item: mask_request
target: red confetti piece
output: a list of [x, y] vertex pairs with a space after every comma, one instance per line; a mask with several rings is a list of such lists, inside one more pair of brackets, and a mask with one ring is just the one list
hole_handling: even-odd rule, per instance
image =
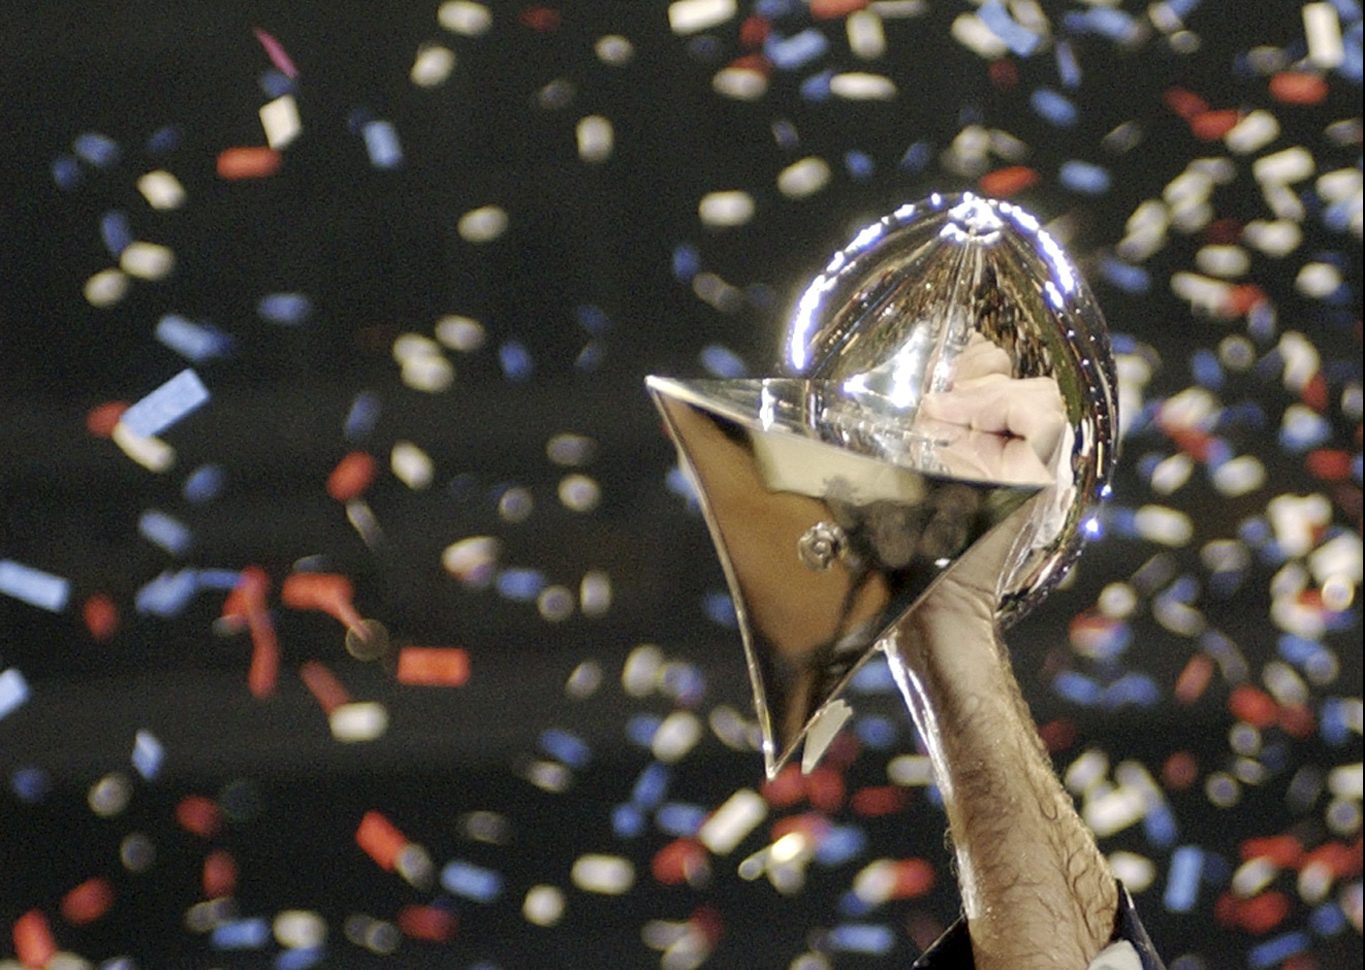
[[846, 795], [844, 779], [840, 773], [827, 766], [814, 768], [805, 778], [805, 787], [807, 797], [813, 807], [824, 812], [835, 812], [842, 806]]
[[897, 786], [863, 787], [854, 793], [850, 800], [850, 806], [855, 814], [866, 817], [875, 817], [893, 814], [903, 809], [909, 803], [909, 795], [906, 790]]
[[63, 919], [74, 925], [81, 925], [93, 922], [106, 914], [114, 903], [114, 891], [109, 881], [101, 877], [93, 877], [76, 886], [63, 897], [60, 906]]
[[380, 812], [371, 810], [363, 816], [355, 836], [356, 844], [381, 867], [387, 871], [394, 871], [399, 854], [409, 843], [405, 835]]
[[204, 796], [187, 796], [178, 803], [175, 810], [175, 817], [178, 824], [187, 831], [204, 838], [212, 838], [220, 831], [223, 818], [221, 810], [215, 802]]
[[284, 579], [281, 590], [281, 602], [287, 607], [300, 610], [319, 610], [327, 613], [348, 627], [362, 630], [364, 621], [352, 603], [353, 587], [349, 579], [338, 574], [306, 573], [295, 573]]
[[348, 691], [330, 670], [318, 661], [309, 660], [303, 663], [299, 670], [300, 677], [326, 714], [330, 715], [336, 708], [350, 702], [351, 698]]
[[1234, 109], [1202, 111], [1189, 119], [1192, 133], [1202, 141], [1216, 141], [1221, 139], [1233, 128], [1237, 125], [1241, 118], [1240, 112]]
[[85, 624], [94, 639], [101, 642], [109, 640], [116, 632], [119, 626], [119, 612], [112, 598], [102, 592], [91, 596], [84, 603], [82, 612]]
[[1039, 734], [1049, 752], [1055, 754], [1070, 748], [1075, 744], [1077, 737], [1077, 730], [1075, 724], [1068, 719], [1057, 719], [1043, 724], [1038, 728]]
[[401, 931], [409, 938], [426, 942], [447, 942], [454, 938], [458, 925], [457, 917], [446, 910], [433, 906], [409, 905], [403, 907], [398, 913], [396, 921]]
[[1306, 468], [1316, 478], [1327, 481], [1342, 481], [1350, 478], [1352, 471], [1352, 455], [1346, 451], [1331, 449], [1318, 449], [1309, 453], [1306, 458]]
[[749, 16], [742, 24], [740, 28], [740, 40], [743, 47], [751, 49], [762, 46], [771, 31], [771, 23], [767, 19], [757, 16]]
[[26, 968], [40, 968], [46, 965], [58, 951], [47, 920], [42, 911], [34, 909], [25, 913], [16, 920], [13, 929], [13, 939], [17, 958]]
[[1195, 116], [1209, 111], [1210, 107], [1202, 97], [1186, 89], [1178, 87], [1167, 88], [1163, 96], [1163, 101], [1169, 109], [1186, 121], [1191, 121]]
[[760, 794], [773, 808], [785, 808], [796, 804], [805, 797], [805, 786], [799, 767], [794, 764], [788, 764], [781, 769], [776, 777], [765, 782], [760, 789]]
[[1279, 868], [1298, 868], [1303, 861], [1304, 849], [1299, 839], [1292, 835], [1285, 834], [1248, 839], [1240, 845], [1240, 857], [1244, 861], [1260, 858], [1266, 858]]
[[1269, 694], [1249, 685], [1240, 685], [1232, 691], [1228, 701], [1228, 708], [1236, 717], [1258, 728], [1264, 728], [1272, 725], [1278, 720], [1279, 706]]
[[1183, 705], [1188, 705], [1197, 701], [1209, 684], [1214, 668], [1214, 662], [1205, 654], [1194, 654], [1187, 663], [1178, 677], [1173, 692], [1176, 699]]
[[767, 77], [771, 75], [772, 69], [772, 63], [764, 56], [757, 53], [751, 53], [737, 58], [728, 65], [729, 69], [749, 71]]
[[655, 880], [663, 885], [679, 885], [689, 882], [703, 874], [707, 868], [707, 853], [704, 847], [693, 838], [679, 838], [662, 847], [654, 856], [651, 862], [651, 872]]
[[1329, 389], [1325, 375], [1320, 371], [1306, 382], [1301, 392], [1301, 398], [1306, 405], [1319, 413], [1323, 413], [1327, 410]]
[[107, 438], [111, 436], [116, 425], [130, 405], [127, 401], [110, 401], [93, 407], [86, 415], [86, 427], [89, 433], [97, 437]]
[[272, 623], [267, 612], [252, 610], [247, 615], [248, 628], [252, 637], [253, 649], [247, 676], [248, 688], [251, 694], [259, 699], [273, 694], [277, 684], [280, 654], [277, 637]]
[[1356, 876], [1362, 871], [1362, 843], [1359, 837], [1353, 845], [1348, 846], [1340, 842], [1329, 842], [1317, 847], [1306, 854], [1301, 861], [1301, 868], [1316, 864], [1324, 864], [1338, 879]]
[[291, 79], [297, 78], [299, 72], [293, 61], [279, 41], [266, 31], [254, 27], [254, 34], [276, 68]]
[[1010, 166], [990, 172], [981, 177], [978, 184], [982, 192], [992, 197], [1007, 198], [1036, 185], [1040, 180], [1040, 174], [1035, 170], [1026, 166]]
[[1172, 791], [1182, 791], [1191, 787], [1198, 778], [1199, 770], [1198, 761], [1191, 753], [1184, 751], [1174, 753], [1168, 757], [1161, 770], [1161, 775], [1164, 787]]
[[846, 17], [850, 14], [866, 8], [871, 0], [810, 0], [809, 7], [810, 13], [813, 19], [818, 20]]
[[917, 858], [896, 861], [894, 865], [894, 874], [895, 880], [889, 895], [893, 899], [918, 898], [928, 893], [934, 886], [936, 879], [934, 867], [927, 860]]
[[1306, 739], [1316, 731], [1316, 718], [1312, 710], [1305, 705], [1295, 704], [1282, 707], [1279, 714], [1279, 727], [1292, 737], [1299, 739]]
[[1010, 90], [1017, 86], [1019, 79], [1019, 73], [1017, 65], [1012, 59], [1003, 58], [991, 62], [988, 68], [988, 76], [993, 86], [999, 90]]
[[1271, 891], [1238, 902], [1234, 919], [1236, 923], [1248, 932], [1257, 935], [1263, 935], [1278, 926], [1288, 914], [1291, 907], [1290, 899], [1283, 892]]
[[377, 465], [374, 457], [363, 451], [354, 451], [344, 456], [329, 475], [326, 486], [327, 493], [335, 500], [344, 502], [360, 496], [372, 483], [377, 473]]
[[201, 880], [205, 898], [212, 899], [229, 896], [235, 892], [238, 877], [237, 866], [232, 855], [225, 850], [219, 849], [211, 852], [204, 858]]
[[467, 651], [458, 648], [420, 647], [406, 647], [399, 651], [396, 673], [396, 678], [400, 683], [417, 686], [460, 686], [468, 681], [470, 670]]
[[520, 13], [518, 20], [522, 25], [538, 32], [551, 32], [556, 30], [561, 26], [562, 20], [561, 14], [553, 8], [545, 6], [533, 6], [527, 8]]
[[1202, 232], [1202, 238], [1206, 243], [1218, 245], [1236, 244], [1241, 238], [1244, 228], [1242, 222], [1234, 218], [1224, 217], [1211, 222]]
[[1329, 91], [1328, 82], [1321, 76], [1315, 73], [1287, 71], [1274, 74], [1269, 83], [1269, 92], [1274, 99], [1286, 104], [1311, 105], [1319, 103], [1325, 99]]
[[775, 841], [791, 833], [800, 833], [816, 845], [820, 844], [828, 834], [833, 825], [827, 816], [818, 812], [807, 812], [802, 814], [783, 818], [774, 823], [771, 829], [771, 838]]
[[1224, 305], [1219, 308], [1220, 315], [1226, 319], [1235, 319], [1245, 315], [1266, 300], [1265, 292], [1259, 287], [1253, 284], [1239, 284], [1229, 289]]
[[705, 905], [697, 908], [689, 918], [689, 922], [701, 932], [710, 947], [714, 947], [719, 941], [723, 934], [723, 918], [721, 913], [715, 906]]
[[268, 177], [276, 173], [282, 165], [283, 157], [278, 151], [264, 146], [234, 147], [222, 151], [217, 158], [216, 171], [221, 178], [233, 181]]

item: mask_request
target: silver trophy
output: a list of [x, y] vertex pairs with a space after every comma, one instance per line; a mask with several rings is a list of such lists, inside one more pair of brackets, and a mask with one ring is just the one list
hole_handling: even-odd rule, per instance
[[1003, 626], [1026, 614], [1058, 583], [1079, 554], [1091, 508], [1102, 498], [1115, 460], [1117, 428], [1114, 366], [1102, 314], [1069, 258], [1032, 215], [1012, 204], [966, 195], [937, 195], [903, 207], [863, 229], [804, 290], [786, 328], [777, 376], [756, 379], [684, 380], [653, 376], [646, 380], [695, 487], [735, 604], [750, 672], [768, 776], [773, 777], [804, 741], [803, 767], [810, 769], [850, 711], [838, 696], [856, 671], [933, 585], [997, 527], [1016, 533], [998, 583], [998, 616]]

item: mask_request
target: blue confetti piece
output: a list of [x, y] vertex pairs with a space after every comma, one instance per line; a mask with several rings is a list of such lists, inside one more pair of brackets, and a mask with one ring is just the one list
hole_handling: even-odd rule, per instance
[[714, 377], [730, 379], [743, 377], [747, 371], [746, 363], [735, 353], [722, 345], [713, 343], [704, 347], [699, 354], [699, 361], [708, 374]]
[[670, 770], [662, 763], [652, 762], [642, 770], [632, 788], [631, 803], [644, 810], [649, 810], [661, 803], [666, 793], [671, 776]]
[[195, 570], [183, 569], [177, 572], [163, 572], [137, 590], [134, 597], [134, 606], [138, 613], [165, 618], [170, 618], [181, 614], [198, 587]]
[[159, 774], [165, 757], [164, 747], [156, 737], [146, 730], [139, 730], [136, 734], [131, 759], [133, 766], [146, 781], [154, 781]]
[[240, 571], [229, 569], [200, 569], [195, 572], [195, 581], [198, 589], [231, 590], [241, 584], [242, 575]]
[[1205, 853], [1197, 846], [1186, 845], [1175, 849], [1172, 854], [1167, 876], [1167, 883], [1163, 896], [1163, 904], [1168, 911], [1184, 913], [1192, 911], [1197, 901], [1201, 874], [1204, 864]]
[[691, 281], [700, 270], [700, 257], [696, 249], [688, 244], [678, 244], [673, 250], [671, 262], [673, 277], [680, 282], [687, 283]]
[[1347, 714], [1347, 706], [1340, 698], [1330, 697], [1323, 701], [1319, 709], [1319, 735], [1327, 744], [1336, 747], [1346, 744], [1351, 738], [1351, 730]]
[[127, 213], [120, 210], [110, 210], [102, 215], [100, 222], [100, 232], [102, 241], [108, 251], [113, 258], [117, 259], [130, 244], [134, 241], [131, 224]]
[[147, 510], [139, 517], [138, 528], [139, 534], [148, 541], [174, 556], [183, 556], [190, 548], [192, 537], [190, 529], [183, 523], [166, 513], [156, 510]]
[[650, 747], [661, 722], [657, 715], [640, 713], [633, 716], [626, 722], [625, 731], [629, 740], [641, 747]]
[[213, 500], [221, 494], [226, 482], [226, 473], [221, 466], [214, 464], [206, 464], [198, 467], [188, 475], [182, 487], [182, 494], [187, 501], [193, 504], [200, 504]]
[[1247, 957], [1249, 970], [1265, 970], [1279, 965], [1289, 958], [1307, 949], [1310, 943], [1310, 937], [1301, 930], [1283, 934], [1251, 948]]
[[864, 745], [874, 750], [887, 750], [896, 743], [899, 733], [897, 725], [892, 719], [878, 715], [866, 715], [855, 721], [855, 734]]
[[391, 122], [384, 120], [376, 120], [365, 124], [362, 129], [362, 135], [370, 162], [373, 166], [382, 170], [397, 168], [403, 161], [403, 154], [396, 130]]
[[696, 835], [710, 811], [701, 805], [672, 802], [660, 806], [655, 815], [655, 823], [661, 832], [674, 837], [690, 837]]
[[864, 853], [868, 845], [868, 836], [862, 828], [848, 825], [836, 825], [831, 828], [815, 850], [814, 859], [820, 865], [833, 868], [843, 865]]
[[665, 486], [670, 493], [686, 500], [690, 506], [697, 506], [697, 498], [691, 479], [685, 471], [678, 466], [673, 466], [665, 475]]
[[186, 369], [128, 408], [121, 417], [121, 422], [128, 431], [140, 437], [157, 435], [200, 407], [210, 399], [209, 393], [196, 373], [191, 369]]
[[442, 868], [439, 879], [441, 887], [453, 895], [481, 903], [493, 902], [500, 896], [503, 888], [503, 876], [496, 871], [461, 860], [454, 860]]
[[850, 689], [856, 693], [869, 694], [894, 694], [898, 689], [892, 672], [884, 657], [876, 654], [855, 671], [850, 682]]
[[1063, 186], [1073, 191], [1087, 195], [1102, 195], [1111, 189], [1111, 176], [1107, 169], [1097, 165], [1077, 160], [1069, 160], [1063, 164], [1059, 170], [1058, 179]]
[[281, 951], [276, 957], [274, 963], [275, 970], [308, 970], [319, 965], [327, 953], [326, 948], [320, 946], [314, 947], [289, 949]]
[[898, 165], [901, 170], [914, 174], [923, 171], [932, 160], [932, 147], [928, 142], [920, 141], [910, 145], [902, 156]]
[[1070, 12], [1066, 17], [1065, 22], [1071, 32], [1084, 33], [1094, 33], [1114, 41], [1122, 41], [1132, 36], [1136, 29], [1136, 21], [1131, 15], [1121, 9], [1110, 7], [1096, 7], [1079, 15], [1079, 24], [1074, 30], [1069, 26], [1075, 22]]
[[296, 325], [306, 321], [313, 311], [312, 301], [307, 295], [297, 292], [278, 292], [263, 296], [258, 303], [257, 310], [260, 317], [268, 322], [280, 325]]
[[1167, 5], [1177, 17], [1184, 21], [1201, 5], [1202, 0], [1167, 0]]
[[227, 356], [232, 350], [233, 341], [229, 335], [208, 324], [195, 322], [177, 314], [166, 314], [159, 319], [153, 334], [160, 343], [194, 363], [199, 363]]
[[1331, 427], [1327, 419], [1323, 416], [1305, 409], [1299, 409], [1291, 414], [1287, 413], [1285, 421], [1282, 425], [1278, 436], [1281, 447], [1292, 453], [1301, 453], [1325, 443], [1331, 436]]
[[613, 832], [618, 838], [629, 839], [638, 837], [643, 833], [645, 826], [645, 820], [643, 812], [635, 805], [628, 803], [623, 803], [614, 807], [611, 816], [611, 821]]
[[869, 154], [855, 149], [845, 153], [844, 158], [845, 168], [851, 178], [858, 181], [863, 181], [872, 177], [875, 173], [875, 163]]
[[755, 14], [767, 20], [775, 20], [780, 19], [796, 11], [797, 7], [796, 0], [757, 0], [754, 6]]
[[[42, 801], [52, 789], [51, 778], [45, 770], [31, 766], [17, 769], [11, 777], [11, 788], [20, 800], [28, 804], [36, 804]], [[4, 675], [0, 675], [2, 681]]]
[[69, 599], [71, 583], [66, 579], [8, 559], [2, 559], [0, 563], [0, 593], [54, 613], [64, 611]]
[[888, 954], [895, 945], [895, 933], [890, 927], [880, 924], [854, 923], [846, 923], [834, 927], [824, 941], [829, 949], [840, 952], [853, 952], [878, 956]]
[[1103, 689], [1094, 679], [1074, 671], [1062, 671], [1056, 675], [1052, 684], [1054, 692], [1065, 699], [1081, 706], [1093, 706], [1099, 703], [1103, 696]]
[[534, 601], [547, 583], [541, 571], [527, 568], [508, 568], [499, 573], [496, 582], [496, 590], [503, 598], [519, 602]]
[[727, 629], [734, 629], [737, 625], [737, 617], [732, 599], [728, 594], [718, 591], [709, 591], [702, 596], [702, 608], [705, 615], [713, 622]]
[[226, 921], [217, 925], [210, 936], [210, 943], [213, 948], [221, 950], [251, 950], [263, 948], [270, 940], [270, 927], [266, 920], [259, 917]]
[[78, 161], [71, 156], [63, 155], [53, 159], [51, 170], [52, 177], [57, 186], [64, 191], [70, 191], [78, 187], [83, 177]]
[[592, 335], [599, 335], [609, 329], [611, 321], [607, 314], [598, 306], [589, 304], [577, 306], [574, 311], [575, 320], [584, 331]]
[[1103, 706], [1111, 710], [1131, 705], [1144, 708], [1155, 706], [1161, 698], [1161, 692], [1153, 679], [1147, 675], [1139, 673], [1127, 673], [1104, 689]]
[[574, 368], [581, 372], [590, 373], [596, 370], [600, 365], [605, 356], [605, 348], [601, 341], [593, 340], [584, 345], [574, 360]]
[[1082, 73], [1073, 48], [1069, 41], [1062, 39], [1057, 41], [1054, 46], [1054, 53], [1059, 75], [1064, 87], [1074, 89], [1080, 85], [1082, 78]]
[[377, 395], [368, 391], [361, 391], [354, 399], [343, 423], [343, 432], [348, 441], [356, 442], [366, 438], [374, 430], [382, 409], [381, 401]]
[[828, 100], [831, 95], [831, 86], [830, 82], [833, 75], [831, 71], [825, 70], [804, 79], [799, 86], [800, 97], [808, 101], [818, 103]]
[[865, 900], [852, 890], [847, 890], [839, 897], [837, 908], [840, 915], [849, 919], [858, 919], [867, 915], [875, 908], [874, 904]]
[[1041, 43], [1040, 37], [1012, 19], [1001, 0], [988, 0], [978, 8], [978, 16], [995, 35], [1014, 53], [1022, 57], [1028, 57], [1035, 53]]
[[22, 672], [12, 667], [0, 672], [0, 719], [4, 718], [23, 705], [28, 699], [30, 695], [30, 688]]
[[1313, 932], [1322, 937], [1331, 937], [1346, 929], [1348, 921], [1341, 907], [1335, 901], [1321, 904], [1312, 910], [1309, 916], [1309, 925]]
[[73, 151], [81, 160], [97, 168], [107, 168], [117, 164], [121, 157], [121, 150], [116, 141], [108, 136], [94, 132], [88, 132], [77, 136], [73, 143]]
[[815, 28], [810, 28], [789, 37], [783, 38], [771, 33], [764, 43], [764, 54], [777, 69], [784, 71], [794, 70], [807, 64], [824, 54], [828, 50], [829, 42], [825, 35]]
[[1055, 90], [1046, 87], [1035, 89], [1030, 98], [1030, 104], [1036, 113], [1057, 127], [1073, 127], [1079, 120], [1079, 111], [1071, 100]]
[[295, 81], [276, 68], [267, 68], [259, 76], [258, 83], [261, 90], [269, 98], [274, 99], [295, 92], [296, 88]]
[[146, 150], [149, 154], [156, 155], [166, 154], [178, 148], [181, 143], [181, 132], [176, 126], [168, 125], [158, 129], [149, 136], [146, 143]]
[[705, 695], [705, 680], [700, 668], [693, 664], [674, 663], [666, 666], [662, 678], [662, 687], [667, 693], [680, 700], [699, 700]]
[[534, 368], [534, 363], [528, 350], [520, 341], [510, 340], [501, 345], [498, 351], [499, 363], [505, 377], [510, 381], [519, 382], [527, 380], [532, 375]]
[[1174, 845], [1179, 836], [1178, 828], [1174, 814], [1166, 804], [1161, 803], [1150, 810], [1143, 818], [1144, 833], [1149, 843], [1158, 848], [1165, 849]]
[[539, 745], [544, 752], [574, 769], [585, 768], [591, 759], [591, 748], [581, 737], [565, 730], [551, 727], [542, 732], [539, 738]]

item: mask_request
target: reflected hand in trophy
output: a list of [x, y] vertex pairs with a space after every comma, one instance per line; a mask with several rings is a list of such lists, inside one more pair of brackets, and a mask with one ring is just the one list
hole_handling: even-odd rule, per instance
[[1026, 613], [1057, 583], [1079, 551], [1081, 520], [1104, 488], [1113, 460], [1114, 381], [1104, 324], [1090, 294], [1056, 243], [1027, 213], [1007, 204], [958, 195], [905, 206], [861, 232], [805, 290], [789, 324], [779, 376], [749, 380], [676, 380], [651, 376], [648, 383], [697, 491], [739, 616], [770, 777], [805, 743], [803, 766], [810, 769], [849, 712], [837, 696], [856, 670], [945, 576], [974, 588], [1004, 624]]

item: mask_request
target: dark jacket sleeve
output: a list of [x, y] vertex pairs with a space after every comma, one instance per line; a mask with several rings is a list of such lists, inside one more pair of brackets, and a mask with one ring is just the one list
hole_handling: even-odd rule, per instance
[[[1138, 917], [1133, 903], [1127, 891], [1120, 884], [1118, 910], [1111, 944], [1084, 970], [1166, 970]], [[974, 970], [974, 963], [966, 919], [960, 918], [914, 964], [912, 970]]]

